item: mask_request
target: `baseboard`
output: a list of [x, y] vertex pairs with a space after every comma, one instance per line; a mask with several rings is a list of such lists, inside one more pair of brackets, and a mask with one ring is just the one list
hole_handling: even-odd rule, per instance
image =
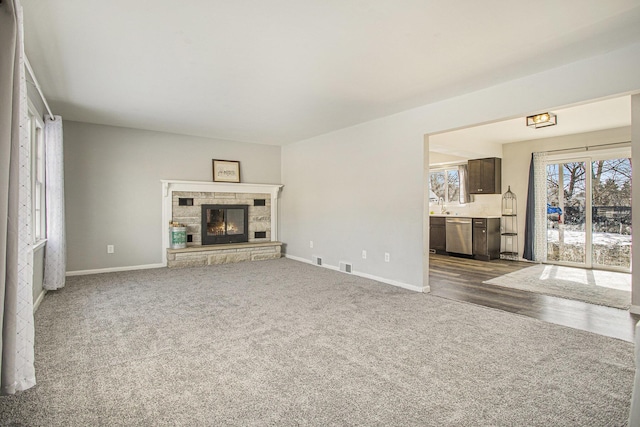
[[95, 274], [114, 272], [127, 271], [139, 270], [160, 268], [167, 267], [163, 264], [160, 263], [156, 264], [152, 264], [132, 266], [115, 267], [109, 268], [87, 270], [67, 271], [65, 276], [73, 276]]
[[[117, 267], [98, 269], [70, 271], [66, 272], [66, 276], [74, 276], [104, 273], [126, 271], [160, 268], [166, 267], [163, 263], [152, 264], [133, 266]], [[353, 271], [352, 273], [343, 273], [346, 274], [352, 274], [361, 277], [377, 281], [416, 292], [430, 292], [429, 287], [423, 288], [390, 279], [385, 278], [357, 271]], [[314, 265], [312, 261], [302, 258], [285, 254], [284, 256], [289, 259]], [[341, 272], [338, 266], [323, 264], [321, 267], [327, 268], [334, 271]]]
[[640, 306], [636, 305], [631, 305], [629, 311], [629, 312], [633, 314], [637, 314], [640, 315]]
[[[347, 273], [340, 271], [339, 267], [327, 264], [323, 264], [320, 266], [318, 266], [346, 274], [350, 274], [380, 282], [416, 292], [430, 292], [430, 288], [428, 286], [425, 288], [420, 288], [416, 286], [393, 280], [384, 278], [377, 276], [361, 272], [356, 271], [352, 271], [352, 273]], [[284, 254], [284, 257], [292, 260], [301, 262], [317, 266], [310, 260], [292, 255]]]
[[33, 312], [35, 313], [38, 308], [44, 297], [47, 292], [45, 289], [42, 289], [36, 300], [34, 301], [33, 308]]
[[354, 271], [352, 274], [365, 278], [381, 282], [412, 291], [417, 292], [430, 293], [430, 288], [428, 285], [425, 290], [425, 288], [420, 288], [416, 286], [397, 281], [390, 279], [383, 278], [365, 273]]

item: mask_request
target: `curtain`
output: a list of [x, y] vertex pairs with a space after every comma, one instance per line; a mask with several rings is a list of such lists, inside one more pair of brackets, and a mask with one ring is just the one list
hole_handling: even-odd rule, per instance
[[47, 238], [44, 271], [44, 288], [48, 290], [55, 290], [65, 286], [66, 260], [65, 215], [63, 152], [63, 139], [62, 118], [58, 115], [53, 119], [47, 116], [44, 131], [45, 144], [46, 184], [46, 222]]
[[535, 198], [535, 228], [534, 261], [541, 262], [545, 262], [547, 257], [547, 173], [546, 169], [547, 165], [547, 152], [541, 152], [539, 153], [533, 153], [534, 168], [535, 188], [534, 194]]
[[471, 202], [471, 196], [469, 192], [468, 164], [458, 165], [459, 179], [459, 203], [464, 204]]
[[526, 207], [524, 245], [524, 249], [523, 258], [527, 260], [533, 261], [535, 256], [535, 250], [534, 246], [535, 242], [535, 180], [534, 173], [535, 169], [534, 164], [534, 156], [532, 152], [529, 171], [528, 187]]
[[545, 152], [539, 153], [532, 153], [529, 174], [526, 214], [525, 231], [525, 240], [523, 258], [531, 261], [542, 262], [546, 261], [547, 251], [547, 214], [546, 210], [547, 204], [546, 160], [547, 156]]
[[0, 286], [2, 334], [0, 368], [0, 393], [11, 394], [35, 386], [33, 309], [32, 292], [33, 264], [31, 222], [31, 208], [30, 143], [27, 125], [27, 108], [22, 17], [22, 10], [19, 0], [1, 0], [0, 5], [0, 138], [0, 210], [2, 214], [0, 226]]

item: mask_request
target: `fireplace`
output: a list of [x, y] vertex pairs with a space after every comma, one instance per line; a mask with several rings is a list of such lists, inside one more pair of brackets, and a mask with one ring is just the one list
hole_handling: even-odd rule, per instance
[[202, 205], [202, 224], [201, 229], [202, 245], [206, 245], [248, 242], [248, 205]]

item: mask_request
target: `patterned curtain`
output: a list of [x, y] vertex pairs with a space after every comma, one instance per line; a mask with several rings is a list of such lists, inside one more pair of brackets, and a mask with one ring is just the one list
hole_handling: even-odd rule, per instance
[[532, 153], [529, 174], [526, 214], [524, 251], [523, 258], [531, 261], [542, 262], [546, 261], [547, 253], [547, 213], [546, 211], [547, 199], [546, 165], [547, 157], [545, 152], [539, 153]]
[[44, 130], [46, 158], [46, 223], [47, 237], [44, 276], [44, 288], [48, 290], [55, 290], [65, 286], [66, 262], [65, 217], [63, 150], [63, 136], [62, 119], [59, 115], [53, 118], [47, 117]]
[[19, 0], [3, 0], [0, 4], [0, 55], [0, 99], [2, 103], [0, 122], [0, 146], [2, 161], [0, 183], [4, 200], [0, 204], [0, 208], [4, 208], [0, 236], [0, 258], [3, 262], [0, 278], [2, 335], [1, 394], [10, 394], [27, 389], [35, 385], [34, 353], [34, 331], [32, 290], [33, 266], [31, 208], [31, 174], [30, 143], [27, 125], [28, 119], [24, 56], [22, 9]]
[[535, 189], [534, 193], [535, 201], [535, 229], [534, 252], [534, 261], [541, 262], [545, 262], [547, 258], [547, 173], [546, 169], [547, 165], [547, 152], [533, 153]]

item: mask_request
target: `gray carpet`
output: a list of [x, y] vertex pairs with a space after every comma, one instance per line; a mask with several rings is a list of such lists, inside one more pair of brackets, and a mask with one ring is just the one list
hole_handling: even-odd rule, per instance
[[68, 278], [67, 287], [47, 295], [36, 315], [37, 386], [19, 395], [0, 398], [0, 425], [94, 426], [141, 425], [261, 425], [578, 426], [624, 426], [628, 411], [634, 370], [632, 344], [491, 309], [412, 292], [349, 275], [285, 259], [176, 270], [160, 269]]
[[539, 264], [482, 282], [483, 283], [569, 299], [626, 310], [631, 306], [631, 274], [618, 272], [586, 269], [546, 264]]

